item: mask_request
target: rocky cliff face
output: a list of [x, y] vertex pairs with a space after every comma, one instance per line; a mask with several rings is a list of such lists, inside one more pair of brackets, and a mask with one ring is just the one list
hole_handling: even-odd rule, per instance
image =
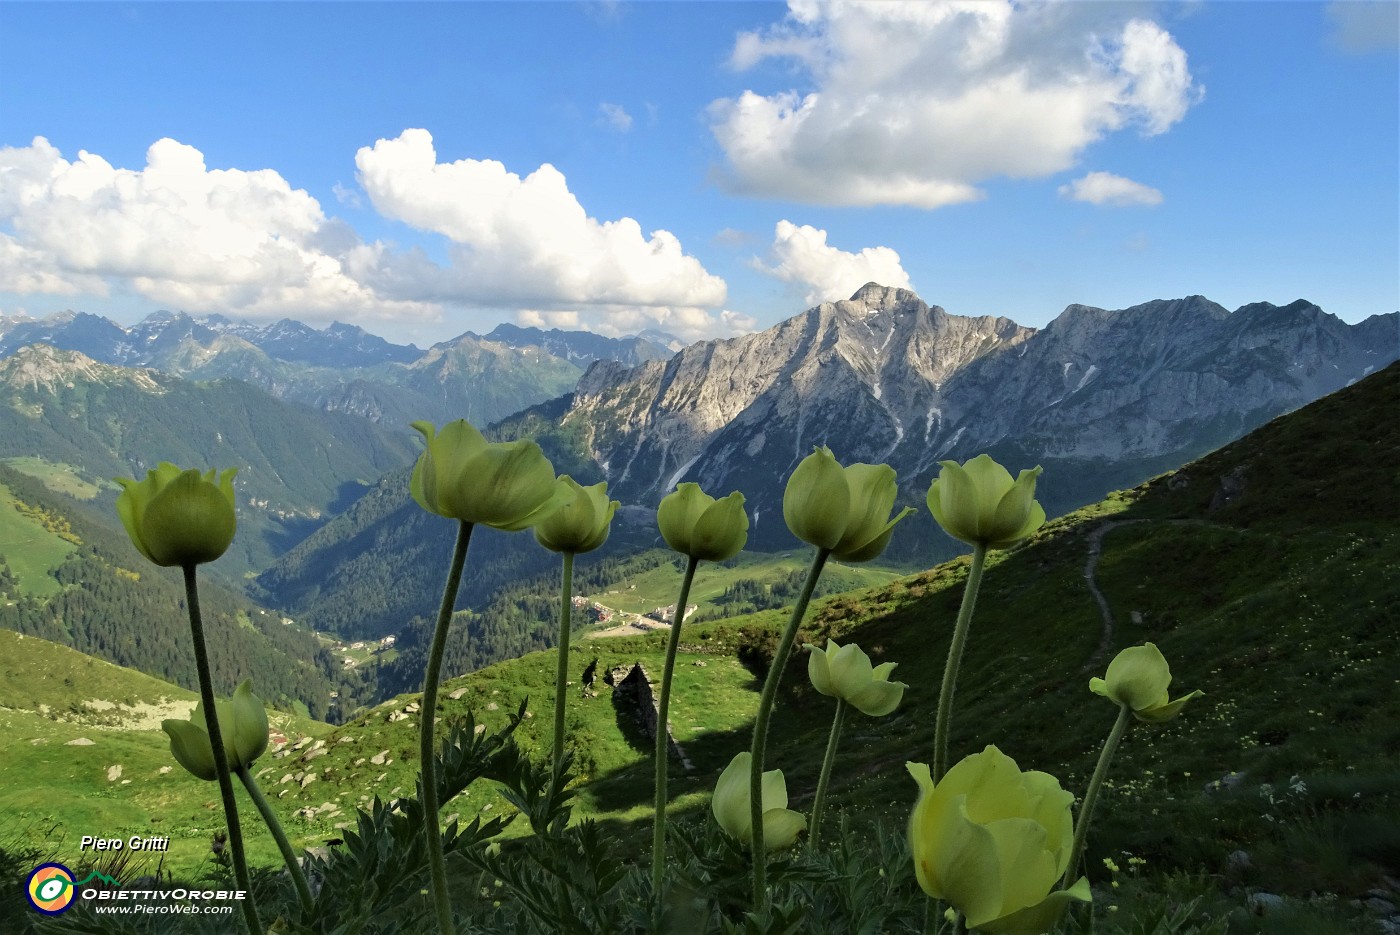
[[702, 477], [723, 487], [730, 470], [760, 461], [779, 472], [794, 464], [815, 445], [829, 444], [847, 451], [849, 460], [883, 460], [911, 434], [927, 438], [942, 383], [973, 361], [999, 348], [1015, 347], [1035, 332], [1002, 318], [959, 318], [928, 306], [910, 292], [870, 284], [845, 301], [820, 305], [765, 332], [733, 339], [695, 344], [665, 362], [652, 362], [630, 370], [614, 363], [597, 363], [581, 378], [568, 419], [583, 425], [593, 451], [614, 485], [636, 494], [664, 492], [680, 480]]
[[941, 461], [989, 451], [1019, 468], [1039, 463], [1073, 469], [1073, 480], [1046, 476], [1047, 500], [1063, 511], [1183, 462], [1240, 435], [1272, 417], [1340, 388], [1400, 356], [1394, 314], [1350, 326], [1308, 303], [1247, 306], [1233, 313], [1199, 296], [1111, 311], [1074, 304], [1040, 332], [1001, 318], [964, 318], [927, 305], [910, 291], [869, 284], [845, 301], [820, 305], [759, 334], [693, 345], [669, 360], [628, 368], [613, 362], [597, 362], [581, 379], [565, 422], [576, 425], [621, 500], [653, 504], [679, 481], [694, 480], [716, 495], [741, 488], [758, 514], [777, 514], [785, 478], [814, 445], [829, 445], [842, 461], [888, 462], [896, 467], [910, 502], [922, 495]]
[[64, 389], [72, 389], [81, 384], [125, 385], [144, 392], [155, 393], [165, 392], [163, 386], [150, 371], [130, 369], [99, 363], [81, 352], [62, 350], [43, 343], [23, 347], [13, 355], [0, 360], [0, 386], [17, 391], [54, 396]]

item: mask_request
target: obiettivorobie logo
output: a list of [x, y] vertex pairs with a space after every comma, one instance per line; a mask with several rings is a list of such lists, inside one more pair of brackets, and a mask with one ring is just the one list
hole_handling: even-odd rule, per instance
[[[119, 901], [128, 905], [133, 900], [151, 900], [204, 903], [240, 900], [247, 896], [243, 890], [203, 890], [180, 887], [167, 890], [143, 889], [126, 889], [118, 880], [94, 870], [81, 880], [76, 880], [73, 872], [63, 864], [47, 863], [33, 869], [26, 882], [26, 897], [36, 911], [49, 915], [58, 915], [69, 909], [78, 898], [106, 903]], [[141, 906], [123, 911], [192, 913], [201, 911], [196, 905]], [[210, 908], [204, 912], [221, 911]]]
[[96, 880], [106, 885], [121, 886], [117, 880], [95, 871], [81, 881], [75, 881], [72, 871], [64, 865], [57, 863], [48, 863], [38, 866], [27, 878], [26, 895], [33, 908], [44, 914], [57, 915], [67, 910], [73, 903], [77, 889]]

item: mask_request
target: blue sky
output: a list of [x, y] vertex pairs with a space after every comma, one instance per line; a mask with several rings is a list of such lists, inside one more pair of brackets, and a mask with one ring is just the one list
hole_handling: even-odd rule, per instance
[[1400, 309], [1400, 4], [1355, 2], [832, 4], [793, 3], [0, 3], [0, 315], [89, 310], [128, 324], [159, 308], [309, 322], [350, 321], [395, 340], [426, 343], [506, 321], [628, 334], [653, 325], [694, 340], [759, 329], [872, 280], [907, 286], [956, 315], [996, 314], [1041, 327], [1071, 302], [1113, 308], [1200, 293], [1226, 306], [1307, 299], [1349, 321]]

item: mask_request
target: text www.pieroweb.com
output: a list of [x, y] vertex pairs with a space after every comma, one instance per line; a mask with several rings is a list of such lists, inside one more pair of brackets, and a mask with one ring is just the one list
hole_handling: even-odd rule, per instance
[[[116, 891], [88, 890], [80, 894], [83, 899], [91, 901], [92, 910], [98, 914], [201, 915], [216, 915], [233, 913], [233, 907], [230, 903], [208, 902], [204, 900], [224, 900], [241, 898], [243, 894], [238, 891], [205, 891], [183, 890], [161, 891]], [[193, 900], [189, 902], [145, 902], [135, 901], [143, 898], [160, 900], [164, 899]]]

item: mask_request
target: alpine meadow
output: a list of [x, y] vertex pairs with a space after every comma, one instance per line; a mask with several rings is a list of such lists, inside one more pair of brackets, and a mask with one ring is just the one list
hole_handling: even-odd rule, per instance
[[0, 4], [0, 710], [0, 935], [1398, 935], [1400, 918], [1400, 3], [1368, 0], [1268, 4], [1044, 0], [777, 0], [263, 4], [85, 3]]

